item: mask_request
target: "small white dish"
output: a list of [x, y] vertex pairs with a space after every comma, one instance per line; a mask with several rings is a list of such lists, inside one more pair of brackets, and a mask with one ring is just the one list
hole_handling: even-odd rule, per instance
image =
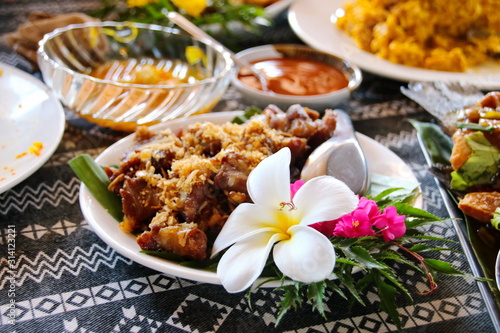
[[[31, 75], [14, 67], [0, 63], [0, 89], [2, 97], [0, 99], [0, 193], [7, 191], [27, 178], [41, 167], [52, 155], [60, 143], [65, 127], [65, 120], [64, 109], [59, 101], [47, 86]], [[43, 145], [38, 156], [29, 152], [30, 147], [33, 147], [36, 141]]]
[[338, 90], [323, 94], [302, 96], [271, 93], [256, 89], [249, 86], [238, 79], [238, 72], [234, 71], [231, 77], [231, 83], [242, 95], [247, 101], [253, 105], [263, 108], [270, 104], [274, 104], [283, 109], [285, 109], [294, 104], [299, 104], [321, 112], [328, 108], [332, 108], [349, 99], [352, 92], [358, 88], [362, 81], [362, 74], [360, 69], [348, 61], [333, 55], [316, 50], [307, 46], [290, 44], [275, 44], [273, 45], [266, 45], [250, 48], [237, 53], [236, 56], [251, 63], [260, 60], [276, 58], [304, 59], [326, 63], [340, 70], [345, 76], [348, 82], [347, 87]]
[[[81, 209], [88, 223], [102, 240], [122, 255], [140, 264], [169, 275], [205, 283], [221, 284], [216, 272], [184, 266], [176, 262], [142, 253], [134, 235], [124, 232], [119, 228], [119, 224], [93, 197], [86, 186], [81, 184], [79, 197]], [[358, 133], [358, 139], [366, 155], [370, 172], [379, 174], [411, 182], [418, 183], [410, 167], [394, 153], [374, 140]], [[229, 111], [205, 114], [176, 119], [150, 127], [154, 130], [170, 128], [175, 130], [196, 122], [209, 121], [218, 124], [230, 121], [237, 115], [241, 116], [242, 112]], [[118, 164], [120, 159], [133, 144], [134, 133], [109, 147], [96, 158], [96, 162], [101, 165]], [[421, 200], [414, 204], [418, 207], [422, 207]], [[264, 287], [272, 287], [277, 285], [270, 283]]]

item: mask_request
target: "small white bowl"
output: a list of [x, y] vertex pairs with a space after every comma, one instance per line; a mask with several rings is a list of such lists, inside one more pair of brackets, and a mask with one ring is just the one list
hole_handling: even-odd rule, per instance
[[362, 80], [362, 74], [360, 69], [355, 65], [345, 60], [333, 55], [319, 51], [308, 46], [291, 44], [275, 44], [271, 45], [266, 45], [250, 48], [237, 53], [237, 57], [251, 63], [257, 61], [266, 59], [277, 58], [305, 59], [323, 62], [335, 67], [343, 72], [348, 82], [348, 86], [342, 89], [323, 94], [302, 96], [271, 93], [252, 88], [238, 79], [238, 72], [234, 71], [231, 76], [231, 84], [242, 94], [243, 98], [253, 105], [263, 108], [270, 104], [274, 104], [283, 109], [286, 109], [293, 104], [297, 104], [314, 109], [321, 112], [326, 109], [334, 107], [349, 99], [352, 92], [358, 88]]

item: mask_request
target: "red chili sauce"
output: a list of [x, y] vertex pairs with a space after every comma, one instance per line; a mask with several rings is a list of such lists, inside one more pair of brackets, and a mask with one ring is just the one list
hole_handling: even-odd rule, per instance
[[[346, 76], [338, 69], [328, 64], [317, 61], [303, 59], [281, 58], [273, 58], [251, 62], [254, 66], [268, 77], [268, 90], [278, 94], [303, 96], [324, 94], [345, 88], [349, 84]], [[243, 69], [238, 73], [238, 79], [248, 86], [256, 89], [263, 90], [259, 80], [254, 76]]]

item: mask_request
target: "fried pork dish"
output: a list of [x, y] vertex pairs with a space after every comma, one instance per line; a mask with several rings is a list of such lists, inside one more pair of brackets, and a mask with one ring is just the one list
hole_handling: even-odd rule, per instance
[[499, 170], [500, 156], [500, 92], [490, 92], [474, 106], [464, 109], [459, 118], [459, 123], [465, 124], [464, 129], [457, 129], [452, 138], [454, 144], [450, 160], [453, 170], [451, 174], [451, 188], [466, 193], [459, 203], [459, 208], [466, 214], [483, 223], [489, 223], [494, 216], [495, 211], [500, 205], [500, 174]]
[[249, 201], [246, 185], [247, 175], [261, 160], [285, 147], [289, 147], [292, 153], [291, 176], [298, 178], [299, 171], [310, 151], [332, 136], [336, 126], [335, 111], [327, 110], [321, 119], [318, 112], [294, 104], [285, 112], [274, 106], [267, 107], [262, 114], [253, 117], [242, 125], [227, 123], [220, 125], [207, 122], [194, 124], [175, 132], [169, 130], [154, 132], [145, 127], [136, 130], [135, 145], [123, 158], [119, 166], [105, 168], [111, 182], [108, 188], [121, 196], [124, 213], [124, 218], [120, 225], [123, 231], [137, 234], [137, 242], [142, 250], [165, 251], [190, 259], [201, 261], [207, 258], [211, 244], [223, 226], [228, 216], [238, 204]]
[[471, 67], [482, 64], [497, 57], [500, 53], [500, 1], [492, 0], [474, 0], [460, 1], [438, 0], [355, 0], [347, 2], [344, 6], [345, 15], [337, 18], [336, 26], [352, 37], [359, 48], [392, 62], [409, 66], [442, 71], [462, 72]]

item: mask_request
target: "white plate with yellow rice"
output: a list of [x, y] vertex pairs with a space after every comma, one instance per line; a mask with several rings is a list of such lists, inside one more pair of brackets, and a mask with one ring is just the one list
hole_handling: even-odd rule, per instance
[[500, 62], [489, 61], [481, 65], [469, 68], [464, 72], [447, 72], [400, 65], [378, 57], [357, 47], [353, 39], [334, 25], [337, 10], [343, 8], [344, 0], [332, 0], [328, 1], [318, 0], [296, 0], [289, 9], [288, 19], [291, 26], [297, 36], [310, 46], [348, 60], [357, 65], [364, 70], [382, 76], [403, 81], [430, 81], [459, 82], [473, 85], [486, 90], [500, 89]]

